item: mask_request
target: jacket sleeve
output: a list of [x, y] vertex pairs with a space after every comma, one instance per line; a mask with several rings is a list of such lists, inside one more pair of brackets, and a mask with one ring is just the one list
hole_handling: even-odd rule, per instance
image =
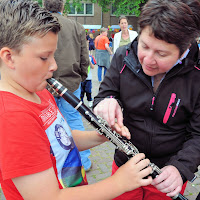
[[111, 96], [117, 100], [120, 105], [121, 105], [121, 103], [119, 99], [120, 97], [120, 68], [122, 68], [123, 64], [122, 66], [123, 58], [124, 56], [118, 53], [118, 50], [114, 55], [112, 59], [110, 67], [107, 71], [103, 81], [100, 86], [98, 95], [94, 98], [93, 107], [94, 108], [99, 102], [105, 98], [110, 98]]
[[82, 81], [84, 81], [87, 77], [88, 68], [89, 64], [89, 50], [87, 46], [87, 43], [85, 33], [84, 27], [81, 27], [81, 33], [80, 35], [81, 39], [80, 37], [81, 41], [81, 46], [80, 61], [80, 65], [81, 73]]
[[195, 106], [194, 110], [186, 127], [186, 140], [183, 144], [182, 149], [178, 151], [178, 153], [169, 160], [166, 164], [167, 165], [172, 165], [176, 167], [179, 171], [181, 175], [184, 182], [188, 179], [192, 183], [196, 177], [195, 174], [194, 174], [200, 164], [200, 96], [199, 96]]

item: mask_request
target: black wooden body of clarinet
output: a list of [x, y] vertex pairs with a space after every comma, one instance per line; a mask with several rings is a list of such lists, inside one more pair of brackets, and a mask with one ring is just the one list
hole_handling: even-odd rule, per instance
[[[100, 117], [95, 115], [88, 107], [84, 105], [82, 101], [81, 101], [71, 92], [66, 88], [59, 82], [56, 80], [52, 78], [48, 79], [47, 80], [47, 81], [52, 88], [62, 97], [71, 105], [82, 114], [84, 118], [85, 118], [95, 127], [97, 132], [102, 135], [103, 135], [109, 139], [116, 147], [118, 149], [126, 155], [128, 159], [129, 159], [139, 153], [138, 149], [134, 146], [131, 142], [124, 139], [117, 133], [111, 129], [108, 125], [105, 120], [104, 120]], [[161, 174], [161, 171], [158, 166], [156, 166], [153, 162], [148, 165], [152, 167], [152, 174], [149, 174], [154, 178], [160, 174]], [[172, 198], [172, 199], [181, 200], [188, 200], [188, 199], [179, 193], [179, 194], [173, 197]]]

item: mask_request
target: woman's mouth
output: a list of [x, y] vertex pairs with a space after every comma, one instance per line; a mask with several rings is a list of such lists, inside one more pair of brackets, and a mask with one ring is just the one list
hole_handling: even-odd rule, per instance
[[153, 68], [147, 65], [143, 66], [149, 71], [154, 71], [156, 69], [154, 68]]

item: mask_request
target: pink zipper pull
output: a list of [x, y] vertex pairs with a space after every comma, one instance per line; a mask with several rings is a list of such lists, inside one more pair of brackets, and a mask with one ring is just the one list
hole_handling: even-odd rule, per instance
[[168, 105], [163, 119], [163, 123], [166, 124], [170, 116], [172, 109], [174, 103], [176, 98], [176, 94], [174, 93], [172, 93], [171, 96], [170, 100]]
[[152, 101], [151, 105], [150, 110], [153, 110], [155, 99], [155, 95], [153, 98], [152, 96]]

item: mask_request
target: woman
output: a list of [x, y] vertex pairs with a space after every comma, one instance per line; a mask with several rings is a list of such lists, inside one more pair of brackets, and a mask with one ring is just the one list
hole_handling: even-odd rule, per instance
[[119, 24], [121, 31], [115, 34], [114, 39], [114, 47], [113, 52], [115, 53], [118, 47], [125, 45], [133, 41], [137, 36], [138, 35], [136, 31], [129, 30], [128, 27], [128, 21], [126, 17], [125, 16], [121, 16], [119, 19]]
[[105, 28], [102, 28], [100, 31], [100, 35], [95, 38], [95, 42], [96, 52], [95, 56], [98, 67], [98, 81], [101, 82], [102, 80], [102, 70], [104, 67], [104, 77], [106, 73], [106, 72], [110, 65], [110, 55], [114, 54], [113, 53], [109, 46], [110, 41], [109, 40], [107, 36], [107, 31], [109, 31]]
[[89, 44], [89, 54], [92, 55], [93, 55], [93, 51], [95, 50], [94, 41], [94, 37], [92, 33], [89, 34], [89, 40], [88, 38]]
[[[195, 179], [195, 172], [200, 164], [200, 73], [200, 68], [198, 60], [199, 49], [195, 39], [199, 35], [200, 29], [200, 2], [197, 0], [149, 0], [142, 10], [139, 21], [139, 38], [131, 43], [118, 49], [114, 55], [109, 69], [100, 87], [99, 93], [95, 99], [93, 104], [95, 113], [102, 117], [115, 129], [119, 131], [123, 124], [128, 128], [131, 134], [131, 142], [137, 147], [139, 151], [145, 153], [148, 158], [160, 168], [162, 172], [158, 177], [154, 179], [152, 184], [146, 187], [142, 187], [131, 192], [119, 196], [116, 200], [130, 199], [139, 200], [168, 200], [182, 190], [183, 193], [187, 180], [192, 181]], [[114, 157], [113, 170], [114, 174], [127, 160], [123, 154], [117, 149]], [[113, 126], [116, 119], [118, 126]]]

